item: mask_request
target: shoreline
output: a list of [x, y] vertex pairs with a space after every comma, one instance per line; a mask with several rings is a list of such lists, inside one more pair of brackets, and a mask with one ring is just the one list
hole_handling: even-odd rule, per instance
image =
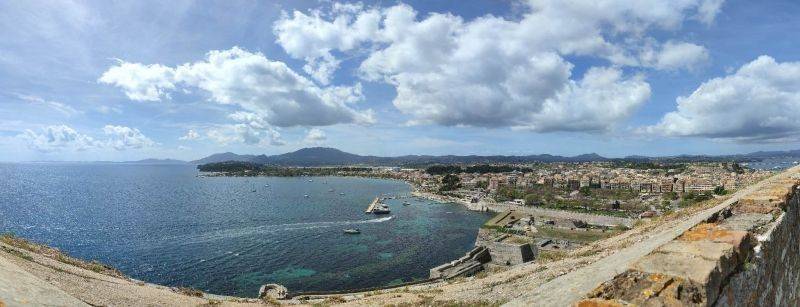
[[438, 194], [431, 192], [420, 191], [420, 186], [410, 181], [404, 179], [398, 178], [363, 175], [330, 175], [308, 176], [303, 175], [299, 176], [273, 176], [269, 175], [241, 176], [225, 174], [211, 177], [317, 177], [353, 177], [369, 179], [375, 179], [399, 181], [403, 182], [409, 185], [411, 189], [410, 194], [411, 196], [430, 200], [441, 203], [454, 203], [463, 206], [471, 211], [498, 213], [509, 210], [513, 210], [527, 213], [538, 217], [542, 217], [560, 219], [573, 219], [582, 220], [592, 225], [607, 227], [621, 226], [632, 227], [637, 219], [633, 218], [615, 216], [565, 210], [515, 205], [503, 203], [499, 203], [482, 199], [475, 203], [460, 198]]

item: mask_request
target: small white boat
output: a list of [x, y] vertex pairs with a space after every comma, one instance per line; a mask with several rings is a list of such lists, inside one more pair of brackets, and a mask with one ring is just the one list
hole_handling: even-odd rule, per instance
[[340, 192], [339, 195], [345, 195], [345, 193], [344, 192]]
[[313, 182], [313, 180], [311, 179], [309, 179], [308, 182]]
[[307, 194], [304, 195], [305, 198], [309, 198], [310, 196]]
[[403, 205], [406, 206], [411, 205], [409, 202], [403, 202]]
[[361, 234], [360, 229], [356, 228], [351, 228], [349, 229], [345, 229], [344, 232], [346, 234]]
[[270, 187], [270, 185], [268, 184], [263, 185], [266, 187]]
[[333, 192], [336, 190], [332, 189], [329, 189], [328, 192]]

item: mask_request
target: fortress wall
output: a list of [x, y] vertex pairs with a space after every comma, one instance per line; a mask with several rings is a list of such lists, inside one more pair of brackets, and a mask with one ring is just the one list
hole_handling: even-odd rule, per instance
[[762, 188], [744, 196], [730, 206], [717, 213], [703, 223], [696, 225], [675, 239], [660, 246], [652, 252], [637, 260], [625, 271], [600, 285], [575, 304], [579, 306], [624, 306], [628, 305], [659, 306], [800, 306], [800, 195], [797, 191], [800, 178], [797, 169], [791, 169], [783, 176], [773, 178]]

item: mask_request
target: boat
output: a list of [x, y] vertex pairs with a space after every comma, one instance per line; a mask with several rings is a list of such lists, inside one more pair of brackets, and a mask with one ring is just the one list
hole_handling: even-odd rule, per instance
[[344, 232], [346, 234], [361, 234], [360, 229], [356, 228], [351, 228], [349, 229], [345, 229]]
[[309, 179], [308, 182], [313, 182], [313, 180], [311, 179]]
[[377, 214], [388, 214], [391, 212], [387, 205], [382, 203], [380, 203], [370, 211], [372, 212], [370, 213]]
[[304, 195], [305, 198], [309, 198], [310, 196], [307, 194]]
[[345, 193], [344, 192], [340, 192], [339, 195], [345, 195]]
[[412, 205], [410, 203], [406, 201], [407, 202], [403, 202], [404, 207], [405, 206]]
[[329, 189], [328, 192], [333, 192], [336, 190], [332, 189]]

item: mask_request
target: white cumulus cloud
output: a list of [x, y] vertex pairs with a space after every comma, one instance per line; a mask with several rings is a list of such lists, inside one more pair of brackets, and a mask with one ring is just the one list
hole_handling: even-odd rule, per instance
[[304, 142], [308, 144], [312, 144], [317, 145], [321, 144], [325, 141], [327, 140], [327, 136], [323, 130], [316, 128], [311, 128], [307, 133], [304, 139]]
[[727, 76], [715, 78], [702, 83], [691, 95], [677, 98], [677, 110], [666, 114], [658, 124], [644, 128], [647, 132], [673, 136], [693, 136], [734, 140], [741, 142], [762, 142], [779, 141], [787, 139], [797, 139], [800, 134], [800, 119], [796, 116], [800, 111], [800, 62], [778, 62], [770, 56], [761, 56]]
[[141, 133], [138, 129], [123, 126], [107, 125], [102, 129], [104, 133], [108, 138], [105, 143], [109, 147], [117, 150], [136, 149], [155, 146], [156, 143]]
[[658, 50], [647, 48], [640, 54], [641, 62], [645, 65], [663, 70], [677, 70], [681, 69], [694, 70], [699, 67], [708, 62], [709, 58], [708, 50], [705, 47], [690, 43], [682, 42], [668, 41]]
[[127, 97], [132, 100], [143, 101], [158, 101], [165, 97], [169, 97], [168, 91], [175, 88], [174, 69], [158, 64], [146, 65], [138, 63], [130, 63], [119, 60], [118, 64], [110, 68], [99, 77], [99, 82], [116, 86], [122, 88]]
[[27, 141], [29, 148], [42, 152], [50, 152], [62, 150], [69, 150], [82, 151], [99, 146], [101, 143], [86, 135], [79, 133], [71, 127], [64, 125], [53, 125], [44, 127], [39, 133], [29, 129], [22, 134], [18, 136]]
[[360, 85], [321, 87], [305, 77], [296, 73], [283, 62], [269, 60], [263, 54], [250, 52], [236, 47], [227, 50], [209, 51], [205, 60], [173, 67], [168, 67], [157, 64], [150, 65], [122, 62], [106, 71], [100, 79], [100, 82], [111, 84], [123, 89], [128, 97], [134, 100], [158, 100], [168, 95], [168, 90], [174, 89], [180, 86], [201, 89], [210, 95], [211, 100], [221, 104], [236, 105], [248, 112], [255, 113], [271, 125], [282, 127], [295, 126], [322, 126], [343, 123], [369, 124], [374, 121], [371, 111], [359, 111], [352, 106], [363, 99]]
[[278, 146], [286, 144], [278, 130], [267, 123], [266, 120], [257, 114], [248, 112], [236, 112], [228, 116], [229, 118], [239, 123], [233, 124], [219, 125], [212, 128], [207, 131], [208, 138], [221, 144], [238, 143], [261, 146], [272, 145]]
[[[642, 44], [656, 40], [646, 35], [651, 29], [676, 30], [687, 19], [694, 18], [712, 22], [722, 1], [710, 0], [663, 1], [624, 1], [618, 0], [578, 1], [537, 0], [527, 2], [527, 12], [517, 20], [487, 15], [468, 21], [451, 14], [434, 13], [420, 17], [410, 5], [400, 4], [385, 8], [358, 5], [326, 11], [318, 10], [286, 13], [272, 26], [278, 42], [290, 56], [307, 61], [308, 73], [324, 83], [328, 80], [316, 75], [329, 76], [340, 64], [333, 51], [349, 55], [366, 55], [358, 69], [358, 76], [364, 80], [388, 83], [396, 88], [397, 95], [393, 103], [401, 112], [412, 116], [411, 123], [495, 127], [524, 127], [541, 131], [576, 130], [605, 130], [630, 115], [634, 109], [649, 99], [649, 86], [641, 75], [624, 75], [617, 65], [671, 70], [693, 68], [708, 59], [705, 47], [683, 42], [654, 43], [659, 48], [641, 49]], [[565, 60], [565, 56], [588, 56], [608, 60], [609, 67], [595, 67], [583, 76], [572, 77], [572, 64]], [[595, 86], [602, 83], [607, 89]]]
[[194, 130], [193, 129], [189, 129], [185, 135], [179, 138], [179, 140], [196, 140], [200, 138], [200, 134]]

